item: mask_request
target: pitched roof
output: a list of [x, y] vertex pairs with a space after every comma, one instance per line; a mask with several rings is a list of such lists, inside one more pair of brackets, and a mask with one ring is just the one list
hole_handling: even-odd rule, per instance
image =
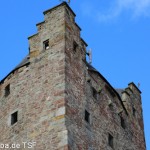
[[88, 68], [89, 71], [92, 71], [98, 73], [99, 76], [107, 83], [116, 94], [121, 103], [121, 104], [127, 115], [128, 115], [128, 113], [125, 107], [121, 98], [121, 93], [123, 89], [121, 90], [122, 89], [117, 90], [112, 87], [110, 83], [105, 79], [107, 78], [103, 78], [105, 77], [101, 75], [103, 74], [100, 74], [100, 72], [96, 70], [93, 66], [86, 62], [86, 64]]
[[0, 83], [4, 83], [2, 82], [12, 73], [16, 70], [24, 66], [29, 64], [30, 63], [29, 60], [29, 55], [27, 55], [22, 61], [22, 62], [15, 67], [9, 74], [0, 81]]
[[21, 61], [22, 62], [18, 64], [14, 69], [15, 70], [27, 64], [28, 62], [29, 64], [29, 55], [28, 55]]

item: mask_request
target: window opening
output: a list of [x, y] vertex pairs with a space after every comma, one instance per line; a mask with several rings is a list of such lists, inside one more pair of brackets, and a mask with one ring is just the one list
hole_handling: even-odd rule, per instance
[[96, 89], [92, 87], [92, 93], [94, 98], [97, 99], [97, 93]]
[[124, 118], [120, 116], [121, 124], [122, 128], [126, 129], [125, 128], [125, 122]]
[[113, 111], [113, 103], [111, 99], [108, 100], [108, 105], [111, 111], [112, 109]]
[[18, 120], [18, 111], [17, 111], [12, 114], [11, 115], [11, 125], [15, 124]]
[[108, 136], [108, 144], [112, 149], [113, 147], [113, 137], [110, 133]]
[[10, 93], [10, 84], [8, 84], [5, 88], [5, 97], [7, 97]]
[[47, 40], [43, 42], [44, 46], [45, 51], [46, 50], [49, 49], [49, 40]]
[[86, 109], [85, 111], [85, 121], [89, 123], [90, 123], [90, 114]]
[[132, 108], [133, 112], [133, 116], [136, 116], [136, 110], [133, 106]]
[[77, 51], [78, 44], [74, 41], [73, 44], [73, 50], [75, 54]]

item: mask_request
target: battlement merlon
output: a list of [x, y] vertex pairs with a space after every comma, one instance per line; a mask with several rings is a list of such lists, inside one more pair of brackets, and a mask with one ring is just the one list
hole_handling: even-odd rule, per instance
[[142, 92], [140, 90], [134, 83], [135, 82], [130, 82], [132, 83], [129, 83], [127, 88], [125, 88], [122, 92], [122, 94], [125, 93], [129, 96], [133, 94], [137, 94], [140, 98]]
[[128, 87], [123, 90], [122, 90], [121, 94], [122, 93], [121, 97], [124, 104], [124, 105], [127, 109], [128, 111], [128, 107], [130, 107], [126, 105], [130, 105], [131, 107], [134, 107], [132, 106], [131, 105], [134, 105], [135, 108], [137, 105], [138, 104], [140, 106], [142, 102], [141, 99], [141, 92], [137, 86], [132, 82], [128, 84]]
[[138, 92], [136, 93], [140, 95], [142, 93], [138, 87], [136, 86], [134, 82], [132, 82], [128, 84], [128, 87], [134, 92]]
[[61, 6], [65, 6], [63, 5], [67, 6], [67, 8], [71, 11], [75, 18], [76, 16], [76, 15], [66, 2], [62, 2], [61, 4], [54, 7], [50, 9], [44, 11], [43, 13], [44, 15], [51, 12]]

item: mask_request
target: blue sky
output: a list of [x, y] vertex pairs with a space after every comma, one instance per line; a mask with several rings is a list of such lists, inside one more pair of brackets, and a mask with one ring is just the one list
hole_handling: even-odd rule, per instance
[[[150, 121], [149, 117], [150, 111], [149, 89], [150, 81], [150, 7], [150, 0], [113, 0], [109, 1], [103, 0], [90, 0], [74, 1], [72, 0], [70, 5], [76, 14], [76, 21], [82, 29], [81, 35], [89, 45], [87, 49], [92, 48], [93, 52], [93, 66], [97, 68], [115, 88], [125, 88], [132, 80], [136, 85], [140, 82], [140, 89], [142, 92], [143, 109], [145, 130], [147, 145], [147, 150], [150, 150]], [[36, 23], [43, 21], [44, 17], [42, 12], [60, 3], [60, 0], [28, 0], [24, 1], [18, 0], [9, 0], [9, 2], [5, 0], [1, 0], [0, 11], [1, 16], [0, 19], [0, 31], [1, 35], [0, 44], [1, 45], [0, 50], [0, 79], [4, 78], [9, 73], [28, 53], [28, 46], [29, 48], [27, 37], [35, 33], [36, 33]]]

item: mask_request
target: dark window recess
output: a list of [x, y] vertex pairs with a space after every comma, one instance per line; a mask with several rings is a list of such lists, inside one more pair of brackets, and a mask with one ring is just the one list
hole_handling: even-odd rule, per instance
[[11, 125], [15, 124], [18, 120], [18, 111], [17, 111], [12, 114], [11, 115]]
[[108, 136], [108, 144], [112, 149], [114, 146], [113, 141], [113, 137], [110, 133]]
[[97, 100], [98, 94], [95, 88], [92, 87], [92, 93], [93, 97]]
[[44, 48], [45, 50], [49, 49], [49, 40], [47, 40], [43, 42]]
[[108, 91], [111, 95], [113, 97], [115, 97], [115, 94], [113, 90], [107, 85], [105, 86]]
[[5, 88], [5, 97], [7, 97], [10, 93], [10, 84], [8, 84]]
[[70, 14], [68, 10], [67, 8], [66, 11], [67, 15], [71, 15]]
[[110, 99], [109, 103], [109, 107], [112, 112], [114, 107], [113, 108], [113, 103]]
[[85, 121], [89, 123], [90, 123], [90, 114], [86, 109], [85, 111]]
[[132, 106], [133, 116], [136, 116], [136, 109], [133, 107]]
[[120, 116], [121, 124], [122, 128], [124, 128], [125, 130], [126, 127], [124, 118]]
[[113, 104], [109, 105], [110, 110], [113, 111], [113, 105], [111, 105]]
[[89, 79], [88, 77], [87, 82], [90, 83], [91, 81], [90, 77]]
[[73, 52], [76, 53], [77, 51], [78, 44], [74, 41], [73, 44]]

